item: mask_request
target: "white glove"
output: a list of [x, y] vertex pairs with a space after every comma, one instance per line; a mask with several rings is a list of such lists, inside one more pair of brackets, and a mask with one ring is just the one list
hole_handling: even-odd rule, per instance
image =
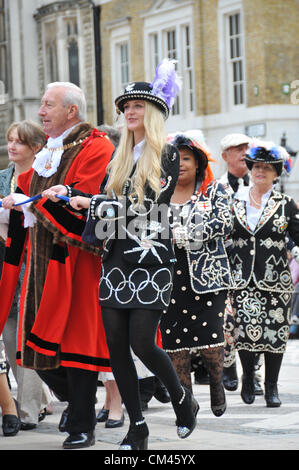
[[[33, 227], [37, 220], [35, 216], [31, 213], [29, 209], [31, 205], [31, 203], [27, 203], [29, 204], [24, 204], [19, 207], [21, 207], [24, 214], [24, 226], [25, 228], [29, 227]], [[18, 193], [13, 193], [12, 195], [15, 202], [15, 203], [19, 203], [24, 201], [28, 199], [28, 196]]]
[[292, 250], [291, 251], [291, 255], [294, 260], [295, 258], [295, 260], [299, 265], [299, 246], [294, 246]]
[[10, 210], [2, 207], [0, 209], [0, 236], [4, 239], [2, 240], [6, 240], [8, 231], [9, 218]]

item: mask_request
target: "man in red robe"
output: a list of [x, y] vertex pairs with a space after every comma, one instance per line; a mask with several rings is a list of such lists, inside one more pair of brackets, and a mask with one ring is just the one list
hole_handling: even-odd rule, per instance
[[[22, 212], [11, 210], [10, 222], [6, 246], [6, 253], [0, 285], [0, 333], [4, 326], [8, 315], [24, 253], [27, 247], [27, 267], [21, 295], [17, 358], [18, 365], [35, 369], [60, 400], [69, 402], [60, 424], [60, 430], [65, 430], [70, 434], [63, 444], [63, 448], [78, 448], [93, 445], [95, 441], [94, 430], [96, 422], [95, 405], [98, 371], [110, 371], [109, 357], [98, 299], [98, 291], [100, 268], [100, 250], [84, 243], [81, 238], [85, 223], [85, 214], [75, 213], [61, 203], [54, 203], [46, 198], [40, 198]], [[47, 145], [37, 154], [33, 167], [19, 178], [17, 192], [30, 197], [40, 194], [46, 189], [57, 184], [74, 186], [84, 192], [96, 194], [105, 175], [107, 165], [115, 148], [105, 134], [98, 131], [85, 122], [86, 104], [84, 95], [81, 89], [70, 83], [57, 82], [49, 85], [43, 97], [39, 113], [48, 137]], [[3, 207], [12, 208], [13, 194], [2, 201]], [[30, 221], [25, 222], [30, 210]]]

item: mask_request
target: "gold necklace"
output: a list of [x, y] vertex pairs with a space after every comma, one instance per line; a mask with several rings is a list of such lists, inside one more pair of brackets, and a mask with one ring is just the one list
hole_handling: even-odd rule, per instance
[[74, 141], [68, 144], [66, 144], [62, 146], [54, 148], [51, 148], [47, 147], [47, 144], [45, 147], [50, 153], [54, 153], [56, 151], [66, 150], [82, 143], [82, 142], [87, 139], [81, 139], [78, 141]]
[[87, 138], [83, 139], [78, 140], [80, 141], [74, 141], [68, 144], [66, 144], [62, 146], [54, 148], [51, 148], [47, 147], [47, 144], [45, 147], [51, 154], [50, 158], [47, 159], [45, 163], [44, 168], [47, 170], [51, 169], [52, 165], [52, 157], [54, 152], [57, 151], [64, 151], [75, 146], [80, 144], [84, 142]]
[[250, 188], [249, 194], [251, 198], [254, 203], [255, 204], [260, 207], [261, 207], [261, 203], [258, 203], [254, 198], [252, 195], [251, 191], [253, 190], [251, 189]]

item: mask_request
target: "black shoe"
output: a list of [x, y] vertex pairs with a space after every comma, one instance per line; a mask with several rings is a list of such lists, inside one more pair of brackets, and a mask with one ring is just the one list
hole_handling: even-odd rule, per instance
[[119, 420], [109, 419], [108, 418], [105, 424], [105, 428], [113, 428], [122, 427], [124, 424], [124, 412]]
[[196, 418], [199, 408], [198, 404], [191, 392], [187, 388], [183, 387], [183, 396], [178, 404], [172, 404], [177, 417], [176, 423], [177, 427], [177, 433], [179, 437], [183, 439], [188, 437], [193, 431], [196, 425]]
[[226, 410], [227, 407], [225, 393], [224, 388], [222, 383], [214, 385], [210, 385], [211, 410], [216, 417], [219, 417], [223, 415]]
[[147, 426], [144, 421], [134, 425], [130, 425], [129, 430], [127, 434], [123, 440], [120, 445], [119, 450], [147, 450], [148, 446], [148, 439], [149, 431]]
[[40, 422], [44, 420], [46, 418], [47, 412], [46, 408], [44, 408], [44, 409], [40, 411], [38, 418], [39, 423]]
[[59, 423], [58, 428], [60, 432], [66, 432], [66, 428], [67, 422], [69, 411], [68, 406], [62, 413], [61, 418]]
[[279, 407], [281, 406], [281, 402], [279, 398], [278, 392], [277, 383], [275, 383], [265, 382], [265, 398], [267, 407]]
[[229, 391], [233, 391], [237, 390], [238, 386], [238, 379], [236, 365], [235, 363], [228, 367], [224, 367], [223, 370], [223, 384], [225, 389]]
[[103, 407], [99, 412], [97, 416], [97, 422], [106, 422], [108, 418], [109, 412], [109, 410], [108, 410]]
[[254, 384], [254, 380], [253, 375], [244, 376], [242, 378], [242, 382], [241, 397], [246, 404], [251, 404], [253, 403], [255, 399]]
[[169, 403], [171, 400], [170, 396], [166, 388], [163, 383], [161, 383], [157, 378], [156, 383], [156, 389], [154, 395], [154, 396], [159, 402], [164, 403]]
[[21, 422], [21, 426], [20, 429], [24, 431], [35, 429], [37, 426], [37, 424], [33, 423], [31, 423]]
[[75, 449], [89, 447], [95, 444], [95, 436], [94, 431], [89, 431], [91, 432], [85, 432], [81, 433], [71, 434], [68, 437], [63, 443], [63, 448], [66, 449]]
[[6, 414], [8, 415], [3, 415], [2, 420], [2, 425], [3, 435], [7, 437], [11, 436], [15, 436], [19, 431], [21, 428], [21, 424], [19, 411], [19, 407], [17, 401], [14, 399], [15, 404], [17, 412], [17, 417], [16, 415]]

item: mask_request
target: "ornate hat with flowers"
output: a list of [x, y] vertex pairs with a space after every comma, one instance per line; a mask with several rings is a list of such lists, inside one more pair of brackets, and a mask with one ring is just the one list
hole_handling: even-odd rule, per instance
[[125, 89], [123, 94], [116, 98], [115, 103], [118, 112], [124, 112], [124, 104], [129, 100], [146, 100], [156, 105], [163, 114], [166, 120], [177, 96], [177, 95], [181, 87], [181, 81], [175, 69], [176, 60], [165, 59], [157, 66], [155, 78], [152, 83], [144, 82], [134, 82], [129, 84]]
[[284, 169], [288, 173], [290, 172], [292, 163], [291, 158], [285, 148], [280, 146], [276, 146], [273, 142], [269, 141], [264, 141], [257, 139], [252, 139], [249, 150], [246, 155], [245, 159], [248, 169], [251, 170], [254, 163], [259, 162], [265, 163], [269, 163], [273, 165], [276, 171], [279, 177]]
[[209, 162], [216, 162], [211, 156], [211, 154], [207, 146], [204, 141], [203, 134], [200, 130], [186, 130], [188, 131], [175, 133], [170, 135], [168, 140], [175, 146], [179, 149], [183, 148], [187, 148], [191, 150], [195, 157], [199, 165], [200, 170], [199, 175], [202, 179], [201, 183], [202, 183], [201, 189], [204, 194], [208, 185], [214, 178], [213, 173], [210, 167]]

